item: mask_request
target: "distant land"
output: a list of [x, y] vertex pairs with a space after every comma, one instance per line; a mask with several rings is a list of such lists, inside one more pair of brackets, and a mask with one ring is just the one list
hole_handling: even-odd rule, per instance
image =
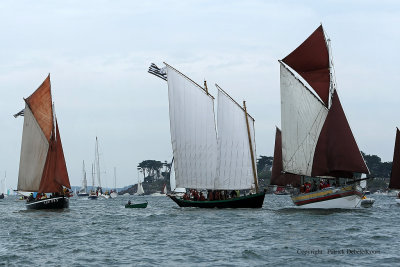
[[[142, 185], [146, 195], [152, 194], [161, 191], [165, 183], [167, 190], [171, 192], [169, 177], [171, 164], [165, 161], [163, 162], [155, 160], [145, 160], [138, 164], [137, 168], [143, 176], [142, 179]], [[392, 166], [392, 162], [382, 162], [380, 157], [376, 155], [371, 155], [361, 152], [366, 162], [371, 174], [367, 176], [374, 178], [367, 181], [368, 188], [371, 192], [386, 189], [388, 185]], [[272, 156], [261, 156], [257, 160], [257, 168], [260, 188], [268, 188], [270, 183], [271, 173], [273, 158]], [[129, 185], [122, 188], [116, 188], [120, 195], [126, 193], [133, 194], [137, 192], [137, 184]], [[73, 186], [72, 191], [79, 190], [80, 186]], [[108, 188], [103, 188], [103, 191], [110, 189]], [[88, 186], [88, 190], [92, 189]]]

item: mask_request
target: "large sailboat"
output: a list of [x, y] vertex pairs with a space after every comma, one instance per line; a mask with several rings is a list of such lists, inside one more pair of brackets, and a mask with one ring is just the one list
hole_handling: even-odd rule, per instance
[[[176, 187], [191, 189], [194, 200], [188, 196], [181, 198], [174, 195], [168, 196], [181, 207], [220, 208], [262, 208], [265, 192], [258, 192], [258, 181], [255, 162], [255, 150], [254, 119], [247, 113], [245, 104], [241, 106], [217, 85], [218, 93], [218, 120], [216, 126], [214, 108], [214, 98], [209, 92], [206, 84], [202, 87], [177, 70], [165, 63], [166, 67], [166, 73], [165, 77], [168, 83], [170, 125], [174, 164]], [[201, 190], [208, 190], [207, 199], [203, 196]], [[239, 196], [239, 190], [247, 191], [247, 195]]]
[[[25, 106], [24, 110], [14, 115], [16, 117], [20, 115], [24, 116], [24, 120], [21, 149], [17, 191], [33, 192], [37, 192], [37, 198], [29, 197], [26, 205], [27, 209], [57, 209], [68, 208], [69, 204], [69, 195], [67, 190], [71, 188], [64, 156], [62, 144], [57, 120], [52, 102], [50, 76], [50, 74], [32, 95], [25, 99]], [[51, 198], [45, 195], [51, 193]]]
[[[282, 169], [284, 176], [292, 174], [293, 183], [298, 184], [300, 176], [300, 189], [290, 196], [295, 205], [304, 208], [352, 208], [360, 206], [363, 193], [355, 179], [355, 173], [362, 173], [369, 174], [369, 170], [357, 145], [340, 102], [335, 80], [330, 51], [330, 44], [321, 25], [298, 47], [283, 59], [279, 61], [280, 65], [281, 113], [281, 137]], [[280, 175], [278, 171], [275, 175]]]
[[[396, 128], [396, 137], [394, 151], [392, 166], [392, 169], [390, 177], [389, 189], [393, 189], [400, 190], [400, 132], [398, 128]], [[396, 200], [395, 199], [396, 203], [400, 205], [400, 193], [398, 193]]]
[[82, 175], [83, 173], [82, 186], [77, 194], [78, 197], [85, 197], [89, 196], [89, 195], [87, 191], [87, 182], [86, 175], [85, 164], [83, 160]]

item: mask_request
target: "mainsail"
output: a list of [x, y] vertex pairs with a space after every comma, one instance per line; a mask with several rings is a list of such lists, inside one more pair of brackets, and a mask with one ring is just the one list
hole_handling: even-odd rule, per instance
[[392, 168], [390, 179], [389, 188], [392, 189], [400, 189], [400, 132], [398, 128], [396, 128], [396, 138], [393, 157]]
[[[343, 110], [334, 84], [331, 78], [329, 51], [322, 26], [320, 26], [306, 41], [281, 61], [281, 84], [282, 150], [283, 172], [309, 176], [352, 177], [354, 172], [369, 173], [368, 169], [357, 145]], [[300, 78], [296, 77], [296, 73], [309, 83], [312, 90], [302, 83]], [[316, 96], [312, 91], [313, 89], [317, 94]]]
[[83, 162], [82, 173], [83, 177], [82, 182], [82, 186], [79, 192], [86, 193], [87, 191], [87, 182], [86, 173], [84, 161]]
[[18, 181], [18, 190], [23, 191], [31, 191], [43, 193], [46, 192], [57, 192], [61, 191], [63, 186], [71, 188], [68, 176], [61, 139], [56, 118], [53, 112], [51, 93], [50, 74], [38, 89], [30, 96], [25, 100], [24, 119], [24, 123], [21, 147], [20, 163]]
[[[215, 189], [224, 190], [248, 189], [254, 187], [254, 175], [252, 167], [252, 159], [255, 158], [255, 144], [254, 119], [244, 111], [243, 107], [231, 98], [223, 89], [216, 85], [218, 92], [217, 128], [218, 130], [218, 157], [217, 174], [215, 182]], [[245, 114], [248, 116], [250, 135], [252, 140], [253, 152], [253, 158], [251, 155]], [[255, 176], [257, 173], [255, 169]]]
[[214, 98], [210, 95], [201, 87], [167, 64], [170, 124], [172, 148], [175, 161], [175, 167], [176, 187], [195, 188], [214, 188], [214, 182], [216, 174], [217, 142], [214, 113]]

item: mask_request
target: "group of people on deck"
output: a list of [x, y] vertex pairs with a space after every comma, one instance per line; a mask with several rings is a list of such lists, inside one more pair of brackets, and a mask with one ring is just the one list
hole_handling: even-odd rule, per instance
[[184, 200], [203, 201], [224, 200], [237, 197], [241, 196], [239, 190], [233, 190], [229, 193], [228, 194], [228, 190], [208, 190], [207, 192], [207, 196], [205, 196], [201, 191], [200, 193], [195, 189], [190, 189], [189, 192], [184, 192], [186, 193], [182, 196]]
[[318, 186], [315, 180], [314, 180], [312, 184], [308, 181], [304, 183], [304, 184], [300, 186], [300, 192], [303, 193], [307, 193], [316, 191], [331, 187], [329, 180], [325, 179], [327, 180], [322, 179], [319, 184]]
[[45, 199], [58, 197], [63, 196], [70, 197], [71, 195], [71, 191], [67, 188], [65, 188], [61, 191], [63, 192], [59, 192], [51, 193], [51, 195], [47, 195], [46, 193], [37, 193], [35, 198], [32, 192], [27, 199], [27, 202], [35, 201]]

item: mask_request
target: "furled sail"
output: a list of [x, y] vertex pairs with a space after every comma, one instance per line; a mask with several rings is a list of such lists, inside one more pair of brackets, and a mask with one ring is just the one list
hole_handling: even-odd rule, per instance
[[271, 179], [270, 183], [271, 185], [275, 185], [282, 186], [291, 185], [295, 187], [300, 186], [300, 183], [301, 179], [299, 175], [297, 175], [289, 173], [284, 173], [282, 172], [283, 168], [282, 163], [282, 143], [281, 130], [278, 128], [276, 128], [275, 144], [274, 151], [273, 165], [272, 168]]
[[168, 90], [171, 137], [175, 167], [176, 187], [195, 188], [213, 189], [216, 174], [217, 150], [217, 141], [215, 125], [214, 108], [213, 97], [188, 78], [167, 64]]
[[400, 189], [400, 132], [398, 128], [396, 128], [396, 136], [394, 152], [393, 158], [392, 169], [390, 179], [389, 188], [392, 189]]
[[322, 25], [321, 25], [298, 47], [281, 61], [292, 68], [308, 82], [328, 108], [330, 83], [330, 74], [329, 53]]
[[70, 185], [60, 136], [57, 122], [53, 113], [51, 94], [50, 76], [49, 75], [39, 88], [29, 97], [25, 100], [26, 104], [24, 111], [24, 123], [21, 147], [20, 165], [18, 183], [18, 190], [23, 191], [52, 192], [58, 192], [62, 190], [62, 186], [70, 188]]
[[303, 84], [299, 81], [282, 62], [280, 66], [281, 110], [282, 144], [282, 153], [283, 171], [290, 173], [302, 175], [311, 176], [312, 166], [315, 149], [321, 129], [326, 118], [328, 110], [322, 102]]
[[[224, 190], [248, 189], [254, 186], [254, 176], [252, 168], [252, 159], [249, 144], [248, 134], [244, 109], [221, 89], [217, 84], [218, 91], [218, 109], [217, 113], [218, 145], [218, 161], [217, 174], [215, 184], [215, 189]], [[252, 140], [253, 152], [255, 155], [255, 143], [254, 120], [250, 115], [247, 114], [250, 128], [250, 135]]]

